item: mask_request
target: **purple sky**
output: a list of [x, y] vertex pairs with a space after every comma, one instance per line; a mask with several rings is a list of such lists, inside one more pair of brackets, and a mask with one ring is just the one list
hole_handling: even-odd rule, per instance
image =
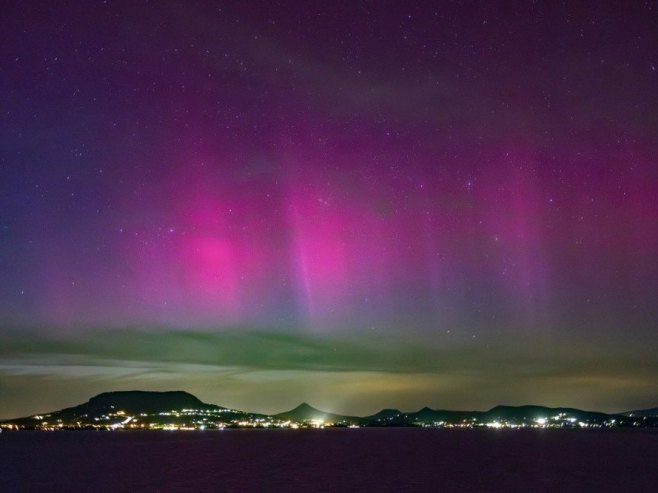
[[[0, 388], [15, 398], [0, 414], [28, 410], [49, 379], [72, 390], [42, 403], [46, 407], [114, 388], [188, 387], [195, 371], [171, 368], [165, 347], [186, 334], [231, 338], [245, 360], [219, 355], [202, 363], [258, 375], [232, 394], [223, 394], [209, 383], [193, 389], [212, 403], [269, 408], [311, 399], [348, 411], [367, 408], [354, 382], [374, 382], [382, 388], [372, 402], [451, 407], [496, 405], [501, 398], [472, 399], [485, 386], [517, 389], [507, 400], [614, 408], [656, 404], [658, 340], [658, 13], [654, 2], [208, 2], [86, 1], [57, 3], [22, 1], [5, 5], [0, 34], [0, 140], [0, 334], [7, 348], [0, 350]], [[251, 334], [299, 339], [280, 354], [266, 343], [258, 351], [278, 354], [277, 365], [261, 368], [263, 353], [248, 354]], [[512, 368], [530, 368], [537, 359], [537, 379], [492, 373], [486, 364], [503, 359]], [[147, 377], [119, 375], [101, 368], [124, 366], [124, 345], [145, 345], [128, 359]], [[87, 337], [116, 342], [101, 355], [82, 343], [61, 349], [54, 341], [85, 341]], [[428, 360], [443, 358], [452, 365], [410, 364], [420, 354], [399, 341], [415, 342]], [[253, 395], [274, 378], [283, 398]], [[304, 365], [291, 363], [307, 344], [317, 344]], [[321, 369], [312, 362], [340, 346], [349, 354], [331, 356]], [[390, 359], [368, 359], [384, 340]], [[198, 353], [191, 349], [177, 363], [198, 365]], [[327, 379], [326, 393], [313, 393], [313, 378]], [[171, 378], [153, 383], [151, 363]], [[348, 370], [355, 372], [349, 388], [336, 384]], [[415, 385], [430, 375], [448, 386]], [[22, 336], [40, 343], [39, 351], [17, 342]], [[562, 356], [553, 362], [543, 352], [550, 347]], [[70, 373], [72, 356], [82, 370]], [[545, 391], [556, 383], [564, 393]], [[228, 382], [221, 371], [213, 382]]]

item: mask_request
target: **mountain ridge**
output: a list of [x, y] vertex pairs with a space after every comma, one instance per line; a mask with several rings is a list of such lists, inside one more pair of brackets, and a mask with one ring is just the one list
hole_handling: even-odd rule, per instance
[[435, 409], [426, 406], [414, 412], [403, 412], [397, 409], [387, 408], [368, 416], [349, 416], [320, 410], [305, 402], [287, 411], [268, 415], [237, 410], [206, 403], [186, 391], [153, 391], [131, 390], [104, 392], [94, 396], [84, 403], [56, 411], [0, 421], [0, 427], [12, 429], [97, 428], [114, 428], [133, 427], [139, 423], [140, 428], [159, 429], [167, 426], [191, 429], [211, 427], [328, 426], [520, 426], [582, 427], [639, 426], [658, 426], [658, 408], [612, 414], [595, 411], [586, 411], [569, 407], [551, 407], [535, 405], [512, 406], [508, 405], [497, 405], [486, 411], [470, 411]]
[[656, 408], [651, 408], [638, 410], [628, 411], [620, 414], [622, 414], [628, 416], [651, 417], [658, 417], [658, 407], [654, 407]]

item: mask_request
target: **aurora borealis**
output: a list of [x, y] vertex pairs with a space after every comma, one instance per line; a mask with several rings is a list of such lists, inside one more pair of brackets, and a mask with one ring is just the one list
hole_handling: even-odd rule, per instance
[[297, 2], [72, 1], [57, 3], [24, 1], [4, 5], [0, 34], [0, 142], [0, 417], [72, 405], [98, 392], [119, 389], [188, 390], [206, 401], [254, 411], [279, 412], [304, 400], [334, 412], [366, 414], [384, 407], [487, 408], [497, 404], [546, 404], [620, 411], [658, 404], [658, 13], [654, 2]]

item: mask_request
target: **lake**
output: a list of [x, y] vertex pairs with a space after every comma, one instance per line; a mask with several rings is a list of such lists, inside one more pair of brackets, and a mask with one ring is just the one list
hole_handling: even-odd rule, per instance
[[0, 492], [24, 491], [222, 491], [229, 492], [362, 491], [367, 492], [540, 491], [658, 491], [658, 430], [456, 430], [404, 428], [369, 429], [280, 430], [235, 430], [192, 432], [6, 432], [0, 433]]

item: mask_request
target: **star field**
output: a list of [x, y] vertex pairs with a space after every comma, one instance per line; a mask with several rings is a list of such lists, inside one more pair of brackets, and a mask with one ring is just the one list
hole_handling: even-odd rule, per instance
[[[372, 2], [65, 2], [9, 2], [0, 24], [0, 93], [0, 335], [7, 348], [0, 351], [0, 386], [19, 403], [0, 414], [21, 410], [48, 376], [83, 395], [89, 387], [104, 390], [121, 361], [136, 371], [112, 379], [114, 388], [192, 386], [201, 397], [224, 405], [271, 408], [314, 398], [338, 411], [363, 411], [371, 401], [393, 406], [487, 406], [500, 397], [472, 398], [485, 387], [515, 390], [508, 400], [615, 408], [654, 405], [657, 335], [658, 220], [658, 14], [654, 2], [599, 3], [511, 2], [416, 2], [385, 5]], [[195, 337], [234, 349], [200, 359]], [[217, 367], [217, 383], [195, 378], [200, 364]], [[181, 337], [186, 349], [174, 366], [167, 348]], [[281, 395], [252, 395], [273, 378]], [[24, 338], [42, 343], [38, 352], [22, 346]], [[546, 347], [560, 354], [554, 366], [544, 353]], [[236, 357], [253, 344], [258, 357]], [[494, 361], [520, 370], [507, 375]], [[234, 389], [229, 382], [236, 373], [245, 376]], [[68, 373], [73, 356], [81, 373]], [[285, 349], [272, 342], [269, 337], [286, 339]], [[138, 348], [137, 354], [123, 354], [126, 344]], [[559, 382], [564, 392], [547, 391]]]

